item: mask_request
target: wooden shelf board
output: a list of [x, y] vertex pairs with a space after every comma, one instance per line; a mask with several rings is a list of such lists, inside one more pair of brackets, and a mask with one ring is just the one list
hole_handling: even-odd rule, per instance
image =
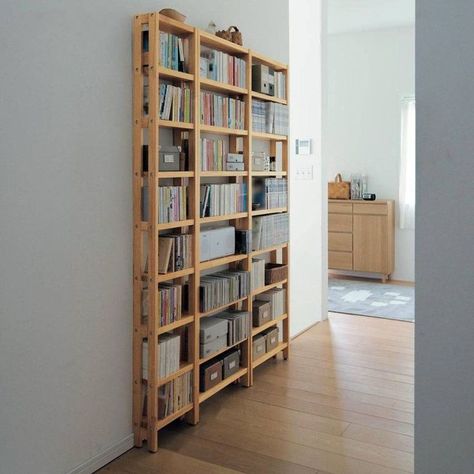
[[161, 223], [157, 225], [158, 230], [165, 230], [177, 228], [190, 226], [194, 225], [194, 219], [186, 219], [188, 220], [177, 221], [166, 223]]
[[187, 268], [176, 272], [174, 272], [163, 274], [158, 275], [157, 282], [162, 282], [174, 279], [183, 277], [191, 274], [194, 273], [194, 269], [192, 266], [191, 268]]
[[249, 53], [248, 49], [236, 44], [221, 38], [209, 33], [199, 29], [199, 33], [201, 45], [212, 47], [225, 52], [240, 55], [245, 55]]
[[271, 102], [287, 105], [287, 100], [285, 99], [275, 97], [264, 94], [258, 92], [252, 91], [251, 94], [252, 98], [255, 99]]
[[158, 179], [175, 178], [189, 178], [194, 177], [194, 172], [192, 171], [161, 171], [163, 172], [158, 172]]
[[282, 244], [281, 244], [270, 247], [263, 249], [253, 251], [250, 255], [253, 257], [264, 254], [270, 252], [282, 249], [287, 247], [288, 244], [286, 243]]
[[216, 216], [200, 218], [200, 223], [203, 224], [216, 222], [230, 220], [247, 218], [249, 213], [243, 212], [240, 213], [238, 213], [220, 216]]
[[199, 394], [199, 403], [203, 402], [217, 393], [221, 390], [237, 380], [243, 376], [247, 374], [247, 368], [243, 368], [239, 370], [239, 371], [223, 380], [218, 384], [207, 391]]
[[160, 379], [159, 377], [158, 382], [158, 386], [161, 386], [183, 375], [188, 372], [192, 371], [194, 367], [194, 363], [185, 362], [181, 362], [179, 370], [168, 376]]
[[194, 322], [194, 316], [192, 315], [190, 316], [185, 316], [178, 320], [166, 325], [162, 326], [158, 328], [158, 335], [161, 334], [165, 333]]
[[185, 35], [190, 34], [194, 32], [194, 27], [185, 23], [177, 21], [166, 16], [162, 14], [158, 14], [159, 22], [159, 27], [160, 31], [171, 33], [178, 35]]
[[278, 213], [287, 212], [287, 208], [285, 207], [286, 208], [282, 208], [264, 209], [256, 210], [252, 211], [252, 216], [257, 216], [270, 214], [274, 214]]
[[270, 66], [274, 69], [278, 71], [285, 71], [289, 68], [288, 67], [287, 65], [278, 61], [272, 59], [264, 55], [254, 51], [252, 51], [252, 59], [254, 63], [264, 64]]
[[243, 95], [248, 95], [248, 89], [221, 82], [206, 78], [201, 77], [200, 80], [201, 90], [203, 89], [220, 92], [236, 94]]
[[227, 351], [228, 350], [233, 348], [241, 344], [247, 340], [248, 339], [244, 339], [230, 346], [228, 346], [217, 351], [210, 355], [203, 358], [200, 358], [199, 363], [200, 365]]
[[244, 129], [245, 130], [224, 127], [220, 127], [209, 125], [201, 124], [200, 126], [201, 132], [205, 132], [210, 133], [227, 135], [246, 136], [248, 135], [248, 131]]
[[252, 174], [252, 177], [263, 177], [270, 176], [268, 177], [277, 176], [287, 176], [287, 172], [285, 171], [252, 171], [251, 176]]
[[260, 288], [253, 291], [252, 292], [252, 296], [254, 296], [260, 294], [277, 287], [279, 286], [287, 283], [287, 279], [285, 279], [280, 281]]
[[248, 176], [248, 171], [201, 171], [200, 174], [201, 177], [235, 177]]
[[200, 312], [199, 315], [200, 318], [209, 316], [210, 315], [217, 313], [224, 310], [233, 305], [240, 303], [244, 301], [249, 297], [247, 296], [245, 297], [244, 297], [234, 301], [220, 306], [205, 312]]
[[259, 132], [252, 132], [252, 137], [254, 138], [267, 140], [282, 141], [287, 141], [287, 136], [285, 135], [278, 135], [269, 133]]
[[159, 119], [159, 126], [164, 127], [170, 128], [187, 129], [194, 129], [194, 123], [190, 122], [182, 122], [169, 120], [165, 120]]
[[161, 429], [169, 424], [173, 421], [179, 418], [187, 413], [193, 409], [193, 403], [190, 403], [181, 409], [172, 414], [165, 418], [156, 422], [156, 428], [157, 430]]
[[287, 318], [287, 314], [284, 314], [280, 316], [258, 327], [253, 327], [252, 330], [252, 337], [258, 334], [271, 327], [276, 325], [280, 322]]
[[203, 270], [216, 267], [227, 264], [244, 260], [249, 256], [246, 254], [239, 254], [237, 255], [232, 255], [219, 258], [207, 261], [200, 262], [200, 269]]
[[264, 354], [264, 355], [253, 361], [252, 366], [253, 370], [254, 369], [280, 352], [288, 347], [288, 343], [280, 342], [277, 347], [270, 351]]
[[194, 81], [194, 76], [195, 75], [184, 72], [175, 70], [161, 66], [160, 65], [158, 69], [159, 77], [162, 78], [180, 80], [190, 82]]

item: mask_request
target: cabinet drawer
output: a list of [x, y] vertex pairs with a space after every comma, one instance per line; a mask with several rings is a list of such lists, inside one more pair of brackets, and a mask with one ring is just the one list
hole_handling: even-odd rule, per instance
[[329, 202], [328, 205], [328, 212], [330, 213], [347, 214], [351, 214], [352, 212], [352, 203], [348, 203], [340, 202], [342, 203]]
[[376, 204], [359, 204], [353, 203], [353, 210], [354, 214], [377, 215], [388, 215], [388, 207], [386, 203]]
[[348, 270], [352, 270], [352, 252], [348, 252], [328, 251], [328, 267], [331, 269]]
[[329, 251], [337, 251], [352, 252], [352, 233], [345, 233], [329, 232], [328, 241], [328, 247]]
[[344, 214], [332, 214], [332, 213], [328, 215], [328, 228], [329, 232], [352, 232], [352, 215]]

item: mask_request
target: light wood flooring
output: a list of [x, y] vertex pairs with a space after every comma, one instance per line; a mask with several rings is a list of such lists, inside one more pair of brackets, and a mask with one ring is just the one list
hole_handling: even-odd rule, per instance
[[292, 341], [290, 360], [285, 362], [280, 359], [269, 361], [257, 370], [253, 388], [230, 387], [202, 405], [201, 422], [194, 428], [180, 421], [159, 433], [159, 453], [150, 455], [145, 448], [131, 450], [101, 470], [103, 474], [229, 473], [234, 472], [256, 473], [329, 474], [392, 474], [414, 471], [413, 451], [414, 381], [414, 324], [403, 322], [331, 313], [329, 320], [319, 324]]

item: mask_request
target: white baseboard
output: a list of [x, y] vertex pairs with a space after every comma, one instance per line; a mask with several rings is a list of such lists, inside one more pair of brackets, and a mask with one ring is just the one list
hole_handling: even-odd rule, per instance
[[91, 474], [93, 473], [130, 449], [134, 446], [134, 437], [132, 433], [125, 438], [106, 449], [106, 450], [81, 464], [69, 472], [68, 474]]

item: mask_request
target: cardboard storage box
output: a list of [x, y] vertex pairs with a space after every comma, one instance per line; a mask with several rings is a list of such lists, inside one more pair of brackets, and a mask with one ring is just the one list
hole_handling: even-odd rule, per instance
[[200, 357], [202, 358], [207, 357], [220, 350], [227, 347], [227, 334], [225, 334], [205, 343], [200, 343]]
[[238, 350], [232, 350], [225, 354], [222, 360], [223, 362], [223, 377], [224, 379], [230, 376], [239, 371], [240, 367], [240, 354]]
[[200, 391], [203, 392], [208, 390], [218, 384], [222, 379], [222, 367], [223, 363], [221, 359], [217, 361], [211, 361], [206, 364], [203, 364], [200, 368]]
[[227, 321], [220, 318], [210, 316], [200, 319], [200, 343], [203, 344], [207, 343], [223, 336], [226, 341], [228, 330], [228, 325]]
[[159, 155], [159, 171], [180, 171], [180, 159], [181, 147], [175, 146], [160, 146]]
[[272, 315], [270, 302], [266, 301], [256, 300], [253, 303], [253, 326], [258, 327], [272, 320]]
[[278, 327], [274, 327], [263, 332], [262, 334], [264, 334], [266, 341], [266, 352], [268, 352], [277, 347], [279, 340], [278, 335], [279, 337], [279, 331]]
[[266, 339], [264, 335], [258, 335], [253, 338], [253, 359], [255, 360], [264, 355], [266, 351]]

